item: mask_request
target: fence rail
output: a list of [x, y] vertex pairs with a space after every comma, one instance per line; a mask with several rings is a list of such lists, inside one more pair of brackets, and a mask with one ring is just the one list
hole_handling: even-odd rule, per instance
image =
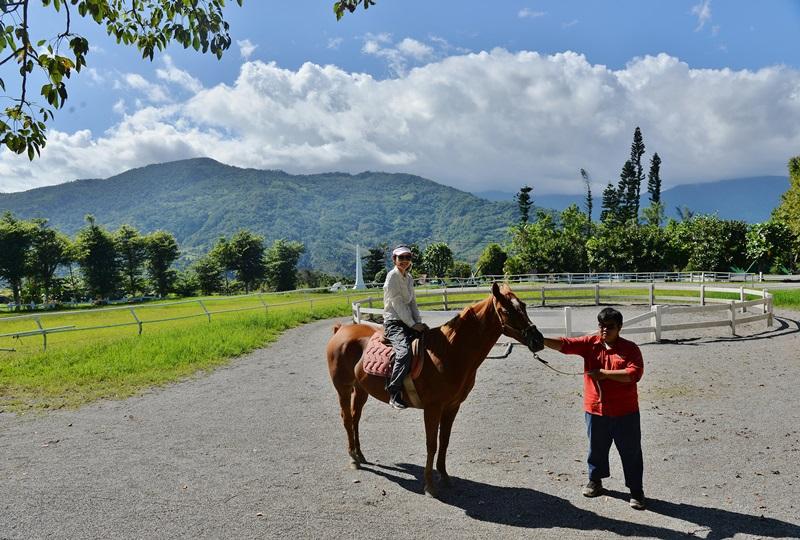
[[[649, 312], [627, 319], [621, 333], [626, 334], [651, 334], [653, 340], [660, 343], [662, 332], [729, 326], [731, 335], [736, 335], [736, 326], [764, 320], [770, 328], [773, 324], [773, 296], [765, 289], [750, 289], [742, 287], [711, 287], [704, 285], [669, 285], [664, 290], [668, 292], [680, 290], [698, 292], [693, 296], [678, 296], [658, 295], [654, 283], [644, 284], [598, 284], [591, 286], [554, 287], [548, 288], [519, 286], [514, 288], [515, 294], [528, 303], [538, 299], [542, 308], [555, 299], [584, 299], [595, 305], [611, 302], [617, 302], [621, 299], [636, 300], [651, 307]], [[541, 323], [536, 325], [543, 334], [571, 336], [579, 336], [595, 333], [596, 329], [574, 329], [572, 322], [572, 306], [567, 305], [560, 311], [533, 311], [532, 316]], [[473, 302], [466, 299], [459, 303], [454, 297], [470, 295], [474, 297], [479, 292], [489, 293], [489, 288], [464, 288], [435, 291], [427, 291], [418, 295], [423, 298], [440, 295], [443, 300], [436, 305], [445, 305], [444, 311], [421, 311], [423, 318], [447, 318], [457, 315], [458, 311], [447, 309], [448, 304], [464, 304]], [[379, 299], [367, 298], [352, 303], [352, 315], [354, 322], [361, 322], [376, 315], [382, 315], [383, 310], [371, 306]], [[691, 322], [664, 322], [669, 318], [685, 319], [685, 315], [699, 313], [707, 314], [726, 313], [726, 318]], [[594, 293], [589, 296], [546, 296], [552, 291], [588, 290]], [[639, 295], [614, 295], [607, 292], [623, 288], [627, 289], [641, 287], [644, 292]], [[658, 300], [664, 300], [699, 303], [692, 306], [679, 306], [657, 303]], [[707, 292], [737, 295], [738, 299], [707, 297]], [[761, 314], [743, 316], [748, 309], [760, 307]], [[557, 326], [546, 326], [553, 317], [561, 320]], [[425, 302], [426, 307], [435, 304], [432, 302]], [[364, 302], [370, 307], [363, 307]]]
[[[348, 290], [315, 297], [309, 294], [308, 298], [281, 302], [274, 300], [291, 293], [306, 292], [304, 291], [291, 291], [287, 293], [256, 293], [248, 295], [209, 297], [170, 302], [121, 306], [117, 307], [49, 312], [39, 312], [0, 318], [0, 339], [5, 338], [17, 339], [23, 337], [42, 336], [42, 349], [47, 351], [48, 335], [67, 332], [76, 332], [136, 326], [140, 336], [147, 325], [204, 317], [211, 323], [214, 315], [261, 310], [265, 312], [281, 307], [305, 304], [309, 306], [309, 310], [313, 310], [315, 301], [319, 303], [330, 298], [339, 299], [347, 305], [352, 305], [353, 299], [361, 295], [358, 291]], [[155, 310], [175, 308], [177, 307], [198, 308], [195, 312], [171, 316], [144, 317], [144, 313], [148, 312], [152, 315]], [[55, 326], [46, 326], [47, 321], [57, 319], [74, 317], [84, 318], [90, 321], [85, 325], [74, 324]], [[91, 324], [91, 319], [118, 316], [121, 312], [129, 312], [131, 318], [120, 322], [97, 324]], [[32, 321], [37, 328], [2, 332], [2, 328], [23, 321]], [[213, 310], [213, 304], [223, 302], [245, 302], [249, 300], [254, 303], [240, 307], [221, 307]], [[0, 351], [13, 352], [16, 349], [3, 347]], [[315, 289], [307, 292], [320, 292]]]

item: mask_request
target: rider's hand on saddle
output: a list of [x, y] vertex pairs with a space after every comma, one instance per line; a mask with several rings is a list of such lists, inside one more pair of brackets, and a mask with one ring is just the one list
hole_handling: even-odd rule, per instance
[[419, 332], [423, 332], [427, 330], [428, 330], [428, 326], [424, 323], [416, 323], [413, 327], [413, 329]]

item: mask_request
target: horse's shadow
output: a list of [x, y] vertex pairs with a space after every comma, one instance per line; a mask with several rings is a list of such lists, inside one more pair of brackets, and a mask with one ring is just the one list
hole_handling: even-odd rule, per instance
[[[679, 530], [610, 518], [575, 506], [566, 499], [528, 488], [498, 486], [454, 477], [452, 487], [440, 489], [439, 502], [463, 509], [466, 516], [477, 520], [530, 529], [564, 528], [584, 531], [595, 530], [600, 534], [605, 531], [624, 536], [640, 536], [664, 539], [683, 538], [697, 534], [709, 539], [731, 538], [737, 534], [747, 534], [764, 538], [800, 538], [800, 525], [774, 519], [750, 515], [714, 508], [672, 502], [656, 499], [648, 499], [648, 511], [689, 522], [689, 526]], [[411, 492], [421, 492], [424, 469], [417, 465], [402, 463], [394, 467], [375, 464], [364, 465], [363, 470], [382, 476]], [[627, 494], [610, 490], [607, 494], [627, 506]]]

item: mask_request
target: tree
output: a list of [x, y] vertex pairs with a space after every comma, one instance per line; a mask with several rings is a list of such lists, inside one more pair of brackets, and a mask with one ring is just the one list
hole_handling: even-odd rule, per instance
[[424, 262], [425, 269], [427, 270], [429, 277], [445, 277], [451, 269], [454, 263], [452, 251], [446, 243], [442, 242], [434, 242], [426, 247], [422, 257]]
[[773, 211], [772, 217], [776, 221], [786, 226], [794, 237], [796, 247], [795, 252], [800, 251], [800, 155], [790, 159], [788, 164], [790, 185], [787, 191], [782, 194], [780, 203]]
[[676, 247], [685, 253], [686, 263], [683, 269], [689, 271], [712, 271], [727, 272], [736, 267], [742, 268], [746, 265], [746, 251], [742, 248], [747, 245], [747, 226], [745, 222], [732, 220], [723, 220], [714, 215], [698, 215], [669, 227]]
[[145, 238], [140, 234], [138, 230], [128, 224], [124, 224], [114, 234], [115, 247], [119, 258], [120, 270], [124, 278], [124, 289], [127, 295], [134, 296], [143, 289], [143, 268], [147, 258], [147, 243]]
[[455, 261], [449, 273], [449, 277], [456, 278], [469, 278], [472, 274], [472, 268], [470, 264], [466, 262], [462, 261]]
[[636, 126], [631, 147], [631, 162], [634, 168], [634, 175], [632, 176], [631, 197], [631, 203], [632, 217], [638, 217], [641, 184], [644, 179], [644, 174], [641, 159], [645, 151], [645, 146], [640, 128]]
[[119, 264], [113, 236], [107, 231], [96, 223], [94, 216], [86, 215], [87, 225], [78, 232], [76, 240], [77, 258], [87, 287], [91, 295], [98, 300], [107, 299], [118, 290], [120, 283]]
[[538, 210], [536, 222], [532, 224], [522, 224], [511, 229], [512, 239], [509, 251], [510, 255], [504, 267], [506, 273], [517, 274], [567, 272], [581, 272], [589, 269], [584, 246], [586, 241], [585, 231], [588, 220], [585, 214], [573, 204], [560, 214], [549, 211]]
[[[160, 0], [41, 0], [44, 8], [52, 7], [63, 24], [58, 35], [45, 35], [52, 26], [48, 23], [41, 24], [41, 33], [34, 35], [34, 18], [46, 21], [51, 15], [31, 14], [33, 0], [0, 0], [0, 66], [12, 61], [19, 67], [12, 72], [19, 73], [19, 89], [14, 96], [6, 98], [9, 104], [0, 115], [0, 142], [15, 153], [26, 153], [31, 161], [46, 144], [46, 125], [53, 117], [53, 109], [63, 108], [68, 96], [66, 80], [87, 65], [86, 59], [90, 49], [88, 39], [75, 32], [76, 15], [105, 27], [107, 34], [126, 45], [135, 45], [145, 58], [153, 59], [156, 49], [162, 51], [172, 42], [221, 57], [232, 41], [228, 33], [229, 25], [221, 14], [226, 0], [181, 1]], [[38, 82], [37, 77], [44, 81], [40, 93], [46, 104], [37, 103], [30, 95], [28, 85]], [[7, 77], [0, 79], [0, 87], [5, 89], [8, 81]], [[236, 0], [240, 6], [243, 0]]]
[[533, 188], [527, 185], [522, 187], [516, 195], [515, 198], [517, 202], [520, 214], [520, 223], [528, 223], [530, 209], [534, 205], [530, 194]]
[[636, 168], [633, 162], [628, 160], [623, 167], [618, 185], [619, 212], [618, 213], [620, 221], [625, 221], [638, 218], [639, 197], [638, 193], [636, 173]]
[[50, 299], [54, 282], [54, 276], [58, 267], [69, 263], [71, 258], [70, 240], [63, 234], [49, 227], [46, 219], [35, 219], [31, 247], [28, 264], [31, 277], [42, 286], [45, 300]]
[[198, 281], [198, 286], [203, 295], [210, 295], [221, 291], [222, 287], [222, 274], [223, 270], [218, 261], [210, 255], [197, 260], [192, 267]]
[[652, 156], [650, 168], [648, 175], [648, 191], [650, 195], [650, 199], [651, 203], [660, 203], [661, 199], [661, 184], [660, 173], [661, 159], [657, 152]]
[[249, 292], [261, 282], [264, 278], [266, 270], [264, 260], [264, 238], [245, 230], [240, 230], [230, 240], [229, 247], [232, 258], [232, 269], [236, 271], [237, 277], [245, 286], [245, 292]]
[[601, 207], [602, 208], [600, 218], [603, 223], [617, 223], [622, 221], [620, 214], [620, 203], [619, 190], [613, 185], [609, 183], [603, 192]]
[[235, 254], [230, 244], [225, 237], [219, 239], [210, 252], [209, 257], [214, 260], [221, 270], [224, 280], [225, 285], [224, 289], [226, 293], [230, 293], [229, 272], [233, 271], [235, 264]]
[[586, 187], [587, 194], [585, 200], [584, 206], [586, 211], [587, 216], [590, 222], [592, 221], [593, 201], [591, 191], [591, 183], [590, 178], [588, 173], [585, 169], [581, 168], [580, 173]]
[[266, 256], [266, 278], [268, 283], [274, 290], [278, 291], [295, 290], [297, 282], [297, 263], [305, 248], [302, 243], [294, 241], [289, 241], [282, 239], [277, 239], [267, 251]]
[[361, 258], [364, 262], [363, 272], [369, 281], [376, 280], [376, 275], [381, 271], [386, 269], [386, 254], [388, 247], [384, 244], [382, 244], [368, 249], [368, 254]]
[[180, 253], [177, 242], [171, 233], [164, 231], [155, 231], [145, 237], [146, 241], [147, 259], [147, 267], [149, 276], [156, 291], [159, 296], [163, 297], [167, 295], [176, 277], [176, 273], [171, 267], [174, 261], [179, 257]]
[[345, 15], [345, 11], [354, 12], [358, 6], [363, 4], [364, 9], [368, 9], [370, 6], [375, 4], [375, 0], [337, 0], [333, 5], [334, 12], [338, 21], [340, 19]]
[[5, 212], [0, 220], [0, 278], [6, 281], [11, 288], [15, 304], [19, 310], [21, 288], [23, 279], [28, 272], [29, 251], [34, 240], [34, 230], [31, 223], [17, 219], [9, 212]]
[[507, 255], [500, 245], [495, 243], [491, 243], [485, 247], [479, 258], [476, 267], [478, 275], [485, 275], [498, 276], [503, 274], [503, 267], [507, 259]]
[[791, 232], [783, 223], [773, 220], [762, 223], [757, 223], [749, 226], [746, 235], [747, 244], [746, 248], [747, 258], [750, 264], [747, 270], [762, 272], [779, 273], [792, 269], [796, 263], [794, 258], [793, 237]]

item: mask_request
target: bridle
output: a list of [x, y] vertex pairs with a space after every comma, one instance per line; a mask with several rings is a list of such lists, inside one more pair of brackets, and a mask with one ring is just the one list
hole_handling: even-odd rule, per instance
[[496, 314], [501, 324], [502, 332], [505, 334], [513, 337], [516, 334], [521, 336], [524, 343], [530, 348], [530, 344], [532, 340], [532, 335], [534, 332], [538, 332], [536, 325], [532, 323], [523, 329], [521, 330], [515, 328], [505, 323], [505, 322], [496, 304], [497, 300], [496, 298], [492, 297], [492, 304]]
[[[521, 331], [505, 323], [496, 304], [497, 299], [493, 297], [492, 302], [496, 314], [500, 322], [504, 334], [508, 335], [513, 335], [513, 333], [521, 334], [526, 343], [530, 343], [530, 334], [537, 330], [536, 326], [532, 323]], [[560, 374], [567, 375], [583, 375], [585, 372], [566, 372], [553, 367], [547, 361], [542, 358], [535, 352], [531, 351], [534, 358], [548, 368]], [[513, 346], [517, 344], [509, 341], [506, 345], [506, 350], [502, 356], [492, 358], [507, 358], [513, 350]], [[511, 330], [511, 334], [507, 332]]]

